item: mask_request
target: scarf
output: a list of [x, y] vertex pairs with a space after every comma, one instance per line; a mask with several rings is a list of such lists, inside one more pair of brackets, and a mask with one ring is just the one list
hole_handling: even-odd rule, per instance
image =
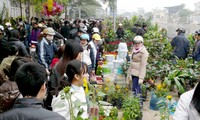
[[142, 49], [143, 45], [140, 46], [140, 47], [136, 49], [137, 48], [133, 48], [132, 52], [135, 53], [137, 53]]

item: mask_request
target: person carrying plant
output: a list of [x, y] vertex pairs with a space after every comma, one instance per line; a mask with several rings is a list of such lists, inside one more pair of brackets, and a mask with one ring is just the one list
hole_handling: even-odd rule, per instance
[[132, 52], [132, 58], [131, 56], [132, 62], [131, 60], [130, 66], [128, 71], [132, 78], [132, 90], [135, 95], [137, 95], [141, 94], [141, 86], [139, 86], [143, 83], [145, 75], [146, 75], [146, 67], [149, 54], [144, 45], [143, 44], [143, 37], [141, 36], [135, 36], [134, 40], [132, 41], [134, 42]]

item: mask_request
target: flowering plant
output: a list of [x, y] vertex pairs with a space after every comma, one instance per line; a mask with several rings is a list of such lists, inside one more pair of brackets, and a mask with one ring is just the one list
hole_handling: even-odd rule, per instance
[[167, 84], [162, 83], [160, 84], [158, 84], [155, 89], [154, 92], [158, 98], [163, 97], [165, 98], [168, 94], [169, 91], [167, 86], [165, 85]]
[[58, 3], [53, 1], [54, 0], [49, 0], [43, 4], [43, 8], [44, 7], [42, 11], [42, 13], [46, 16], [53, 16], [58, 14], [62, 12], [63, 10], [63, 6], [59, 4]]
[[159, 103], [158, 104], [163, 105], [159, 107], [161, 108], [159, 109], [161, 117], [161, 120], [169, 120], [170, 119], [170, 115], [173, 115], [175, 111], [177, 103], [178, 102], [172, 102], [172, 96], [171, 95], [167, 95], [166, 100], [165, 102], [164, 100], [165, 104], [159, 104], [161, 103], [164, 101], [159, 101]]
[[[61, 92], [61, 99], [66, 99], [68, 101], [69, 105], [70, 116], [70, 120], [84, 120], [81, 118], [82, 112], [83, 114], [83, 109], [79, 107], [82, 105], [82, 104], [80, 100], [72, 101], [72, 95], [75, 93], [71, 92], [70, 91], [70, 87], [68, 86], [64, 88]], [[75, 109], [79, 111], [78, 112], [77, 116], [74, 115], [74, 111]]]

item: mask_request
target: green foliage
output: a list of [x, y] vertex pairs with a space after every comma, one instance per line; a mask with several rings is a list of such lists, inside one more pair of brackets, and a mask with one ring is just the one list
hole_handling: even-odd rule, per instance
[[125, 100], [124, 100], [122, 108], [123, 112], [123, 118], [121, 119], [128, 120], [136, 120], [140, 118], [142, 118], [142, 113], [140, 105], [140, 101], [139, 97], [132, 96], [130, 97]]
[[192, 58], [188, 58], [184, 60], [178, 60], [177, 58], [177, 65], [173, 66], [172, 65], [173, 69], [171, 72], [170, 70], [168, 74], [165, 78], [164, 83], [168, 85], [166, 86], [171, 86], [175, 85], [177, 88], [180, 94], [181, 93], [186, 92], [184, 91], [191, 89], [186, 85], [189, 85], [189, 87], [194, 87], [195, 84], [198, 80], [198, 76], [200, 75], [199, 68], [199, 64], [194, 64]]

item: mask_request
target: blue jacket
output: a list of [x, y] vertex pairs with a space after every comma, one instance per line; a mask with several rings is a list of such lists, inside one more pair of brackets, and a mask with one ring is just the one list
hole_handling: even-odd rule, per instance
[[192, 55], [194, 60], [196, 61], [200, 61], [200, 40], [197, 40], [194, 47]]
[[173, 38], [171, 44], [174, 49], [173, 51], [174, 52], [172, 53], [180, 59], [185, 59], [187, 56], [189, 52], [189, 43], [190, 43], [188, 39], [184, 36], [184, 33], [180, 33], [175, 37]]
[[54, 58], [54, 53], [57, 52], [57, 48], [55, 44], [55, 43], [46, 42], [48, 41], [44, 38], [37, 44], [38, 63], [39, 63], [45, 66], [45, 68], [46, 68], [48, 69], [51, 63], [53, 58]]

